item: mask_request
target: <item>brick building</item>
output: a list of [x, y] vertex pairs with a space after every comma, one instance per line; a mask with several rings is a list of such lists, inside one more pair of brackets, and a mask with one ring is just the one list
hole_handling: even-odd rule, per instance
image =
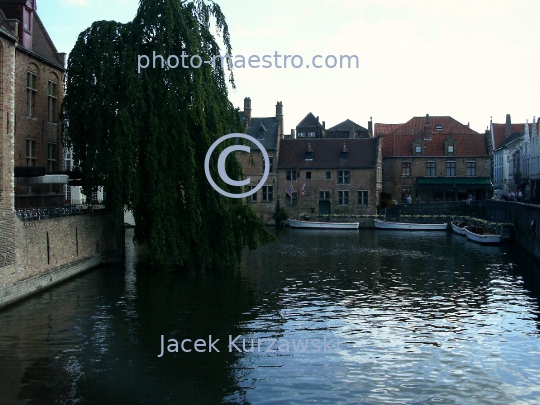
[[[269, 156], [270, 164], [270, 174], [263, 187], [249, 198], [253, 209], [265, 224], [272, 221], [272, 214], [274, 213], [277, 200], [278, 178], [276, 169], [280, 140], [283, 136], [283, 104], [279, 100], [276, 105], [276, 113], [274, 117], [252, 117], [251, 99], [247, 96], [244, 100], [244, 109], [241, 113], [241, 118], [244, 125], [244, 132], [258, 140], [266, 150]], [[250, 178], [253, 185], [257, 184], [261, 181], [264, 170], [264, 161], [262, 153], [258, 147], [250, 144], [251, 154], [237, 152], [236, 155], [242, 165], [245, 176]], [[247, 186], [246, 191], [250, 189], [251, 186]]]
[[[68, 177], [61, 174], [63, 154], [61, 140], [61, 126], [59, 120], [59, 111], [63, 96], [65, 65], [65, 54], [57, 51], [37, 13], [36, 0], [0, 0], [0, 8], [3, 13], [3, 28], [13, 37], [14, 53], [14, 64], [11, 65], [13, 78], [6, 77], [6, 72], [2, 72], [2, 80], [12, 80], [14, 95], [14, 119], [5, 121], [5, 128], [14, 127], [14, 143], [12, 151], [14, 157], [15, 195], [14, 203], [17, 208], [59, 205], [63, 203], [63, 185], [67, 183]], [[7, 66], [4, 61], [3, 68]]]
[[491, 159], [488, 150], [488, 134], [480, 134], [448, 116], [425, 117], [415, 117], [403, 124], [375, 124], [375, 135], [382, 139], [383, 169], [383, 181], [381, 199], [388, 206], [392, 201], [403, 202], [406, 195], [412, 195], [413, 202], [419, 196], [425, 202], [437, 201], [457, 201], [465, 199], [471, 193], [475, 199], [491, 198], [492, 186], [490, 178], [491, 170]]
[[372, 138], [363, 139], [286, 139], [281, 142], [278, 164], [278, 179], [280, 200], [286, 202], [285, 207], [290, 216], [298, 217], [300, 213], [315, 216], [338, 215], [371, 215], [376, 213], [382, 178], [382, 156], [380, 146], [380, 139]]

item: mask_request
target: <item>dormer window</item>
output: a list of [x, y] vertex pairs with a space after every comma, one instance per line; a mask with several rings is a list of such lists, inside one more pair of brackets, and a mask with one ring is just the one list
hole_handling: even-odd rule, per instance
[[309, 143], [308, 142], [308, 147], [306, 152], [305, 155], [305, 159], [306, 161], [310, 161], [313, 160], [313, 151]]
[[340, 154], [340, 160], [344, 161], [348, 160], [348, 149], [347, 149], [345, 144], [343, 144], [343, 148]]
[[436, 130], [442, 130], [443, 128], [443, 126], [441, 125], [436, 125]]
[[305, 137], [306, 136], [305, 132], [298, 132], [298, 137]]
[[308, 137], [315, 137], [315, 132], [308, 132]]
[[448, 145], [447, 149], [448, 151], [448, 153], [454, 153], [454, 145]]
[[259, 127], [257, 131], [258, 133], [258, 139], [264, 139], [264, 135], [267, 130], [261, 120]]
[[421, 145], [416, 145], [415, 149], [415, 153], [417, 154], [421, 154], [422, 150], [422, 149]]

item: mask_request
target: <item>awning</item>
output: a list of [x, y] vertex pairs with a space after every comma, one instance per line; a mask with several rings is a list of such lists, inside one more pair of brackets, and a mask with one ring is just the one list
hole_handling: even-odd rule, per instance
[[43, 175], [45, 176], [25, 177], [17, 177], [17, 185], [30, 186], [39, 185], [62, 184], [67, 184], [69, 180], [69, 175]]
[[417, 187], [424, 188], [489, 188], [493, 187], [490, 178], [478, 177], [431, 177], [426, 177], [424, 178], [417, 178]]

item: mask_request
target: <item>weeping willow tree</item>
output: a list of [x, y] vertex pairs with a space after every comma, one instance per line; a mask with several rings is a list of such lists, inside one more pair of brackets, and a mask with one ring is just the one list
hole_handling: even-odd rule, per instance
[[[141, 0], [135, 20], [126, 24], [109, 21], [96, 22], [80, 35], [70, 55], [67, 71], [67, 89], [63, 109], [66, 146], [73, 148], [74, 158], [83, 174], [83, 190], [88, 193], [103, 185], [107, 193], [107, 207], [120, 215], [126, 207], [133, 211], [136, 223], [135, 239], [148, 245], [154, 264], [176, 263], [185, 266], [222, 267], [238, 264], [245, 247], [256, 248], [258, 242], [265, 242], [273, 239], [249, 205], [241, 200], [224, 197], [209, 185], [204, 173], [204, 158], [212, 143], [225, 134], [242, 131], [239, 115], [228, 99], [226, 76], [232, 83], [233, 77], [227, 66], [204, 64], [199, 68], [173, 68], [174, 64], [162, 66], [160, 55], [166, 60], [171, 55], [199, 55], [203, 61], [212, 60], [212, 56], [231, 52], [230, 37], [225, 19], [218, 5], [209, 0]], [[222, 189], [236, 194], [242, 191], [224, 183], [217, 174], [217, 156], [228, 144], [224, 141], [213, 154], [210, 166], [213, 178]], [[233, 154], [225, 161], [230, 178], [241, 178], [243, 170]], [[152, 63], [147, 69], [138, 69], [139, 55], [147, 55]], [[214, 28], [221, 39], [223, 51], [212, 33]]]

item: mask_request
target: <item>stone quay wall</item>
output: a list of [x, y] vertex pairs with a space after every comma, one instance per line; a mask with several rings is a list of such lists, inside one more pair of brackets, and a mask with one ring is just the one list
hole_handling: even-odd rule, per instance
[[[512, 224], [512, 234], [515, 241], [536, 259], [540, 262], [540, 206], [536, 205], [513, 202], [486, 200], [479, 200], [477, 201], [472, 201], [469, 205], [464, 202], [451, 202], [431, 203], [409, 204], [400, 204], [387, 211], [388, 218], [398, 218], [407, 215], [419, 216], [426, 215], [434, 216], [465, 217], [476, 218], [498, 223]], [[380, 214], [384, 214], [383, 210]]]
[[97, 213], [34, 221], [21, 221], [12, 210], [0, 210], [0, 240], [2, 244], [0, 248], [0, 308], [67, 279], [100, 264], [115, 263], [122, 261], [124, 251], [124, 233], [121, 221], [116, 221], [107, 213]]

